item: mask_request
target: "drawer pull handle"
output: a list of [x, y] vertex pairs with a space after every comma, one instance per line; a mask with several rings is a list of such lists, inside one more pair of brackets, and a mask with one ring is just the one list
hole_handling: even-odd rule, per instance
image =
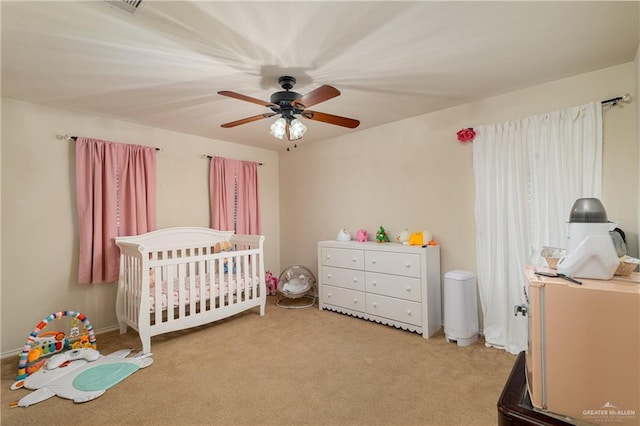
[[330, 274], [332, 273], [328, 273], [327, 276], [328, 279], [330, 279], [332, 275]]
[[354, 256], [352, 259], [352, 263], [353, 261], [355, 263], [357, 260], [356, 256], [355, 258]]
[[358, 282], [358, 278], [356, 277], [354, 277], [353, 280], [354, 283], [357, 283]]
[[372, 286], [376, 286], [377, 284], [376, 280], [375, 282], [374, 280], [372, 283]]
[[356, 304], [358, 303], [358, 299], [354, 298], [354, 302], [353, 300], [354, 304]]
[[410, 268], [411, 266], [411, 265], [408, 261], [405, 266], [407, 267], [405, 268]]
[[377, 260], [376, 259], [372, 259], [371, 263], [374, 264], [378, 263], [377, 262]]
[[411, 287], [409, 286], [407, 286], [406, 289], [407, 292], [410, 292], [411, 291]]
[[408, 316], [411, 316], [412, 314], [411, 310], [408, 310], [407, 313]]
[[326, 259], [331, 259], [331, 255], [326, 255]]
[[376, 307], [378, 306], [376, 302], [374, 302], [373, 305], [374, 308], [378, 308]]
[[332, 297], [332, 293], [328, 293], [327, 296], [328, 298]]

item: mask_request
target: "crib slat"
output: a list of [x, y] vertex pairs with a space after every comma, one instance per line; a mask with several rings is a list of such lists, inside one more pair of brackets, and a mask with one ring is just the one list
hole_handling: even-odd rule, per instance
[[[233, 304], [237, 301], [236, 280], [236, 276], [235, 278], [236, 273], [232, 267], [228, 266], [227, 280], [229, 283], [229, 304]], [[229, 263], [234, 262], [237, 258], [233, 257], [229, 259]]]
[[[186, 278], [185, 263], [179, 263], [173, 267], [176, 269], [177, 276], [178, 292], [178, 318], [182, 318], [186, 316], [185, 310], [185, 306], [187, 302], [187, 297], [185, 289], [187, 282]], [[181, 254], [176, 250], [176, 255], [180, 259]]]
[[234, 275], [236, 276], [235, 280], [236, 294], [236, 299], [238, 303], [242, 302], [243, 300], [242, 275], [243, 260], [242, 262], [243, 256], [238, 255], [238, 256], [234, 258]]
[[241, 301], [239, 273], [240, 274], [239, 256], [236, 254], [239, 252], [234, 252], [232, 260], [233, 264], [233, 268], [230, 267], [229, 280], [233, 282], [233, 297], [235, 303], [240, 303]]
[[218, 279], [218, 283], [220, 292], [219, 303], [219, 307], [221, 308], [227, 305], [228, 299], [228, 294], [229, 286], [225, 285], [224, 268], [224, 263], [223, 259], [219, 258], [216, 262], [216, 268]]
[[251, 273], [250, 267], [251, 263], [251, 255], [246, 253], [245, 258], [245, 265], [243, 269], [243, 278], [244, 288], [245, 300], [247, 301], [252, 298], [251, 289], [252, 278]]
[[[213, 310], [215, 309], [219, 295], [217, 294], [217, 290], [215, 284], [216, 279], [215, 275], [214, 262], [213, 260], [208, 260], [205, 262], [206, 266], [207, 280], [209, 281], [210, 291], [210, 301], [208, 309]], [[208, 308], [205, 305], [205, 312]]]
[[189, 282], [189, 292], [188, 290], [189, 298], [189, 315], [195, 315], [196, 311], [196, 302], [198, 299], [198, 295], [196, 291], [196, 287], [195, 283], [196, 277], [196, 264], [190, 261], [187, 265], [189, 270], [187, 278]]
[[[163, 266], [163, 271], [165, 271], [165, 275], [163, 278], [166, 280], [167, 286], [166, 296], [167, 300], [166, 321], [173, 321], [174, 317], [174, 312], [173, 308], [174, 304], [174, 284], [175, 274], [172, 266], [170, 265]], [[167, 259], [166, 255], [163, 259]]]
[[[162, 314], [163, 310], [162, 301], [162, 289], [164, 280], [163, 271], [161, 267], [154, 267], [154, 278], [155, 282], [154, 297], [155, 314], [154, 323], [159, 325], [162, 321]], [[153, 256], [154, 260], [159, 260], [159, 257], [166, 258], [166, 252], [162, 252], [162, 255], [157, 252], [153, 252]]]
[[250, 289], [252, 298], [254, 298], [257, 296], [257, 292], [256, 279], [253, 278], [257, 276], [256, 267], [256, 255], [252, 254], [251, 257], [251, 274]]
[[242, 277], [241, 279], [240, 286], [242, 290], [242, 295], [243, 301], [247, 301], [249, 293], [248, 289], [249, 283], [248, 270], [249, 260], [249, 256], [245, 254], [242, 257], [242, 269], [241, 273]]
[[[200, 313], [205, 312], [207, 309], [206, 294], [206, 290], [208, 286], [206, 280], [207, 282], [206, 267], [205, 268], [206, 262], [201, 259], [198, 263], [198, 272], [200, 297], [199, 310]], [[210, 294], [212, 298], [213, 296], [212, 289], [210, 289]]]
[[233, 268], [229, 267], [232, 269], [230, 272], [234, 277], [233, 281], [234, 283], [234, 299], [235, 303], [241, 303], [241, 286], [240, 288], [241, 280], [241, 266], [239, 261], [241, 257], [235, 252], [232, 259], [233, 261]]

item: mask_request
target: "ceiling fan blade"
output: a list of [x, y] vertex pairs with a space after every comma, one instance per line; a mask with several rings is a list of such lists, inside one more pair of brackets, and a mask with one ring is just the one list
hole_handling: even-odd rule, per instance
[[350, 128], [355, 128], [359, 126], [360, 122], [359, 120], [330, 114], [314, 111], [305, 110], [302, 114], [302, 116], [311, 120], [318, 121], [345, 127]]
[[249, 117], [235, 121], [227, 123], [221, 125], [221, 127], [225, 128], [229, 128], [248, 123], [260, 120], [261, 119], [268, 118], [273, 116], [277, 114], [273, 113], [263, 113], [265, 114], [260, 114], [255, 116]]
[[331, 99], [340, 95], [340, 92], [335, 88], [331, 86], [325, 85], [313, 90], [300, 98], [295, 102], [302, 105], [306, 108]]
[[219, 91], [218, 94], [221, 95], [237, 99], [242, 100], [260, 105], [268, 107], [273, 107], [277, 105], [275, 105], [269, 102], [263, 101], [256, 98], [251, 97], [234, 92], [230, 91]]

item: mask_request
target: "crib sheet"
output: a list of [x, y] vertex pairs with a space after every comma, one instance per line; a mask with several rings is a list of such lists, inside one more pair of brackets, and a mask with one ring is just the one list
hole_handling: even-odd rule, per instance
[[[199, 275], [195, 275], [195, 301], [199, 302], [201, 298], [200, 286], [202, 281], [204, 281], [205, 289], [205, 300], [209, 300], [211, 296], [210, 274], [205, 274], [202, 280]], [[224, 295], [236, 294], [238, 287], [235, 273], [230, 275], [233, 277], [229, 280], [228, 274], [223, 274]], [[151, 273], [149, 287], [150, 291], [149, 300], [150, 311], [155, 312], [157, 302], [156, 301], [155, 290], [156, 282]], [[180, 280], [176, 277], [173, 281], [172, 291], [173, 295], [173, 307], [178, 307], [180, 304], [179, 294], [180, 290]], [[163, 280], [160, 299], [161, 309], [164, 310], [168, 308], [168, 285], [166, 280]], [[244, 292], [245, 286], [250, 287], [259, 283], [259, 278], [255, 276], [246, 281], [243, 277], [239, 284], [239, 290]], [[190, 278], [183, 279], [184, 297], [184, 303], [187, 304], [191, 302], [190, 287]], [[220, 283], [216, 274], [214, 282], [214, 297], [218, 298], [220, 294]]]

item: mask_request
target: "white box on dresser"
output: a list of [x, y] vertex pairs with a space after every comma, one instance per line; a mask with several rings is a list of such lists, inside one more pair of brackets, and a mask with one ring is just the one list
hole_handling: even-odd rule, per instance
[[319, 306], [320, 310], [326, 309], [374, 321], [419, 333], [427, 339], [441, 328], [441, 295], [440, 250], [439, 246], [408, 246], [398, 243], [319, 241], [318, 246], [318, 272]]

